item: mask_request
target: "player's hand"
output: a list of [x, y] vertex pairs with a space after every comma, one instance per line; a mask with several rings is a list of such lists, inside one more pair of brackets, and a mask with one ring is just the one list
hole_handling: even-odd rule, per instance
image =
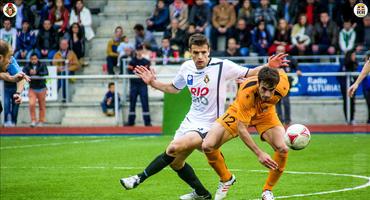
[[13, 99], [14, 99], [16, 104], [21, 104], [22, 103], [22, 99], [20, 95], [21, 94], [16, 93], [13, 95]]
[[348, 90], [348, 94], [350, 97], [354, 97], [353, 96], [358, 87], [358, 84], [354, 83], [353, 86], [352, 84]]
[[279, 53], [279, 54], [271, 56], [268, 59], [268, 66], [274, 68], [284, 67], [288, 67], [289, 65], [290, 60], [286, 60], [286, 56], [287, 58], [288, 54]]
[[277, 164], [267, 153], [263, 152], [259, 155], [258, 156], [259, 162], [265, 166], [266, 167], [273, 170], [277, 169], [278, 165]]
[[155, 80], [155, 76], [152, 71], [147, 68], [144, 66], [136, 66], [134, 71], [136, 75], [140, 77], [146, 84], [151, 85], [151, 82]]
[[15, 76], [14, 74], [14, 78], [16, 79], [16, 82], [18, 82], [23, 79], [27, 81], [28, 82], [32, 81], [31, 80], [30, 77], [25, 74], [26, 73], [21, 72], [19, 74], [18, 72]]

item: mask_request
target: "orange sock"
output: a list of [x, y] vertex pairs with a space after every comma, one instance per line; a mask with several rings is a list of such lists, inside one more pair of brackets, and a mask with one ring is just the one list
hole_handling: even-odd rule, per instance
[[288, 154], [289, 153], [280, 153], [275, 151], [274, 155], [274, 159], [275, 161], [278, 165], [278, 169], [276, 170], [270, 170], [268, 177], [265, 184], [262, 191], [269, 190], [271, 191], [274, 186], [278, 181], [284, 170], [287, 162]]
[[228, 170], [223, 156], [219, 149], [215, 150], [210, 153], [206, 153], [207, 158], [209, 163], [219, 176], [221, 181], [224, 182], [228, 181], [231, 179], [232, 175], [230, 171]]

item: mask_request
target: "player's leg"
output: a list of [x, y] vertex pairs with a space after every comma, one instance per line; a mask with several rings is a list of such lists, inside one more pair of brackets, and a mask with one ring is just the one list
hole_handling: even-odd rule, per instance
[[202, 140], [198, 133], [194, 132], [189, 132], [184, 135], [180, 137], [175, 138], [168, 146], [165, 152], [159, 155], [146, 167], [144, 171], [134, 176], [126, 178], [122, 178], [120, 181], [123, 186], [127, 189], [132, 189], [136, 187], [141, 183], [142, 183], [149, 177], [157, 173], [167, 166], [173, 162], [176, 157], [183, 152], [190, 151], [188, 150], [193, 150], [201, 145]]
[[208, 160], [208, 162], [218, 175], [220, 178], [220, 182], [217, 190], [215, 196], [215, 200], [224, 199], [226, 196], [229, 189], [234, 183], [236, 180], [235, 176], [231, 174], [226, 165], [225, 160], [219, 148], [226, 142], [233, 138], [231, 134], [225, 130], [224, 126], [217, 121], [208, 133], [202, 144], [202, 148], [206, 155]]
[[[177, 172], [178, 176], [185, 182], [193, 189], [193, 192], [181, 196], [180, 198], [181, 200], [200, 199], [212, 199], [212, 195], [210, 193], [203, 185], [199, 179], [196, 175], [193, 169], [189, 164], [185, 162], [186, 158], [192, 153], [194, 149], [189, 149], [177, 155], [175, 159], [170, 165], [173, 170]], [[198, 143], [200, 148], [201, 143]]]
[[263, 189], [262, 199], [268, 200], [269, 199], [274, 199], [272, 192], [271, 192], [273, 188], [276, 184], [283, 173], [284, 170], [287, 162], [288, 154], [288, 148], [284, 141], [284, 136], [285, 130], [283, 126], [276, 126], [267, 130], [263, 133], [262, 138], [268, 142], [272, 147], [275, 150], [273, 158], [274, 160], [278, 165], [278, 169], [274, 170], [270, 170], [268, 177], [264, 186]]

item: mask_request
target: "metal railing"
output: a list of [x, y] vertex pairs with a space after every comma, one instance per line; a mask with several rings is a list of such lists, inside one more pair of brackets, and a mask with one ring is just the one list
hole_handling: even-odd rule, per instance
[[[100, 79], [107, 80], [113, 80], [117, 87], [119, 80], [127, 80], [138, 77], [135, 75], [60, 75], [58, 76], [42, 76], [44, 77], [37, 76], [33, 76], [32, 79], [79, 79], [84, 80], [91, 79], [96, 80]], [[304, 73], [300, 76], [346, 76], [346, 87], [349, 88], [350, 84], [350, 78], [353, 76], [357, 76], [360, 74], [357, 72], [326, 72], [322, 73]], [[118, 95], [118, 90], [115, 90], [114, 95], [115, 103], [114, 107], [115, 113], [115, 117], [116, 125], [120, 125], [119, 117], [118, 115], [120, 107], [118, 99], [119, 93]], [[350, 98], [347, 94], [347, 103], [346, 107], [347, 113], [347, 120], [349, 123], [350, 117]], [[161, 74], [156, 76], [158, 78], [170, 78], [175, 77], [176, 74]], [[2, 98], [4, 98], [3, 81], [0, 81], [0, 87], [1, 91], [0, 91]], [[288, 73], [288, 76], [298, 76], [294, 73]], [[4, 115], [2, 113], [1, 122], [4, 123]], [[124, 96], [127, 94], [125, 89], [123, 94]], [[122, 99], [125, 101], [125, 98]], [[4, 99], [1, 100], [4, 102]]]

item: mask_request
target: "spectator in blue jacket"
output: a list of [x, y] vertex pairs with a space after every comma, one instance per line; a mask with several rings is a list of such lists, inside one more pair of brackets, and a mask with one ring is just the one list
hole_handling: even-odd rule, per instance
[[149, 44], [150, 46], [149, 50], [150, 49], [152, 51], [157, 51], [158, 49], [158, 44], [157, 44], [154, 36], [150, 31], [146, 31], [144, 30], [144, 26], [141, 24], [136, 24], [133, 29], [134, 29], [135, 35], [135, 47], [142, 46], [145, 44]]
[[169, 23], [169, 10], [165, 5], [164, 1], [162, 0], [158, 0], [156, 7], [150, 18], [146, 20], [147, 28], [147, 30], [152, 31], [159, 31], [157, 32], [163, 31], [165, 30]]
[[19, 33], [18, 31], [16, 46], [16, 50], [14, 56], [17, 59], [29, 59], [32, 53], [36, 43], [36, 36], [30, 29], [30, 25], [28, 21], [26, 20], [24, 20], [22, 24], [22, 29]]
[[17, 13], [15, 17], [15, 26], [17, 30], [21, 30], [23, 25], [23, 21], [27, 20], [32, 28], [34, 25], [34, 21], [35, 17], [32, 12], [30, 8], [27, 6], [23, 0], [15, 0], [14, 2], [17, 8]]
[[258, 53], [258, 56], [267, 56], [268, 49], [271, 43], [271, 37], [269, 33], [266, 29], [265, 26], [265, 22], [262, 20], [257, 23], [257, 27], [252, 31], [252, 44], [256, 53]]
[[192, 7], [190, 13], [189, 19], [189, 23], [192, 23], [196, 25], [196, 31], [201, 33], [205, 33], [206, 31], [206, 29], [210, 22], [211, 16], [211, 11], [208, 5], [204, 3], [204, 0], [196, 0], [194, 5]]
[[[101, 102], [101, 106], [103, 113], [107, 116], [113, 116], [115, 115], [114, 111], [115, 111], [114, 107], [115, 109], [115, 84], [112, 82], [111, 81], [108, 85], [108, 87], [109, 91], [105, 94], [103, 101]], [[120, 98], [118, 94], [118, 105], [120, 105]]]

